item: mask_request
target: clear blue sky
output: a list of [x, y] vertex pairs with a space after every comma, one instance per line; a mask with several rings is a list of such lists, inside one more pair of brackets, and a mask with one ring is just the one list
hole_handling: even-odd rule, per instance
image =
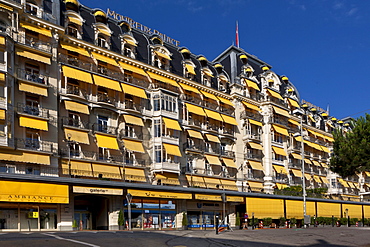
[[80, 3], [91, 8], [100, 8], [105, 11], [109, 8], [142, 24], [165, 34], [170, 37], [180, 41], [180, 46], [185, 46], [193, 53], [197, 55], [202, 54], [211, 61], [219, 54], [235, 42], [235, 31], [236, 21], [239, 21], [239, 31], [240, 47], [249, 53], [255, 55], [272, 66], [272, 70], [280, 75], [285, 74], [297, 88], [302, 98], [324, 109], [330, 106], [330, 115], [334, 116], [339, 119], [349, 116], [356, 117], [370, 112], [370, 72], [370, 33], [369, 29], [370, 19], [370, 1], [366, 0], [249, 0], [157, 0], [153, 1], [139, 0], [132, 1], [118, 0], [101, 1], [93, 0], [81, 0]]

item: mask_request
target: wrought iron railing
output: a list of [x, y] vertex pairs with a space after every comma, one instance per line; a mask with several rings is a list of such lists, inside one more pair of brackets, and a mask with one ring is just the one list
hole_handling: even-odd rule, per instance
[[17, 76], [20, 80], [21, 79], [33, 82], [40, 83], [40, 84], [49, 85], [49, 76], [44, 75], [46, 74], [35, 73], [28, 71], [27, 71], [23, 69], [18, 69], [17, 72]]
[[49, 118], [49, 109], [47, 109], [36, 106], [27, 105], [23, 103], [18, 102], [17, 105], [17, 111], [21, 113], [25, 113], [31, 115], [45, 118]]

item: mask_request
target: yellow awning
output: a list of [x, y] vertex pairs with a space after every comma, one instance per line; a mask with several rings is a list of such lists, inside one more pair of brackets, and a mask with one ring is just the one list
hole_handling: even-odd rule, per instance
[[314, 160], [312, 161], [315, 166], [320, 166], [320, 163], [318, 161]]
[[315, 175], [313, 176], [314, 180], [318, 183], [321, 183], [322, 182], [319, 176]]
[[287, 129], [281, 127], [274, 124], [272, 124], [272, 126], [274, 130], [275, 131], [283, 135], [288, 136], [289, 136], [289, 134]]
[[128, 44], [136, 47], [137, 45], [135, 42], [127, 38], [124, 38], [124, 41]]
[[144, 89], [133, 86], [123, 83], [121, 83], [121, 85], [125, 94], [129, 94], [135, 96], [145, 99], [147, 99], [147, 97], [146, 93]]
[[52, 36], [51, 30], [44, 29], [36, 26], [30, 25], [26, 23], [20, 23], [20, 26], [31, 31], [36, 32], [43, 35], [51, 38]]
[[0, 109], [0, 120], [5, 120], [6, 116], [6, 111], [4, 109]]
[[78, 143], [82, 143], [85, 144], [90, 145], [88, 132], [73, 129], [65, 128], [64, 129], [65, 135], [65, 139], [68, 140], [74, 141]]
[[[237, 184], [236, 186], [236, 181], [221, 179], [220, 180], [220, 181], [222, 185], [223, 189], [228, 190], [238, 191]], [[245, 198], [241, 197], [242, 198], [242, 202], [245, 200], [243, 199]]]
[[217, 143], [221, 143], [219, 138], [217, 137], [219, 136], [215, 136], [210, 134], [205, 134], [206, 137], [208, 141]]
[[74, 111], [77, 112], [89, 115], [90, 114], [89, 109], [87, 105], [71, 101], [64, 101], [66, 110]]
[[68, 18], [69, 23], [71, 23], [75, 24], [79, 26], [83, 26], [81, 25], [83, 24], [82, 21], [78, 18], [70, 16], [66, 17]]
[[288, 187], [288, 185], [279, 183], [276, 183], [277, 188], [280, 190], [281, 190]]
[[195, 71], [193, 66], [189, 64], [185, 64], [186, 70], [187, 68], [188, 73], [195, 75], [196, 75]]
[[4, 36], [0, 36], [0, 46], [5, 46], [6, 42], [6, 40]]
[[175, 81], [166, 77], [153, 73], [148, 71], [149, 72], [147, 72], [150, 77], [151, 78], [162, 82], [167, 83], [171, 85], [176, 87], [180, 87], [178, 83]]
[[200, 139], [204, 140], [203, 139], [203, 137], [201, 133], [197, 131], [193, 130], [189, 130], [189, 128], [187, 131], [190, 137]]
[[311, 180], [311, 175], [306, 173], [304, 175], [307, 180]]
[[223, 119], [220, 114], [214, 111], [208, 110], [209, 109], [204, 109], [205, 114], [206, 112], [207, 117], [211, 118], [215, 120], [217, 120], [223, 122]]
[[63, 159], [62, 164], [63, 174], [67, 174], [83, 176], [93, 176], [92, 168], [92, 164], [88, 162], [72, 161], [70, 161], [70, 170], [69, 168], [68, 161], [64, 161]]
[[267, 89], [268, 94], [269, 94], [274, 97], [279, 99], [283, 100], [282, 96], [278, 93], [270, 89]]
[[331, 123], [327, 122], [326, 123], [329, 127], [334, 128], [334, 127]]
[[177, 145], [167, 144], [168, 143], [163, 143], [163, 145], [167, 153], [168, 154], [177, 156], [181, 157], [182, 156], [179, 148]]
[[139, 126], [144, 126], [143, 120], [139, 117], [134, 116], [130, 115], [123, 115], [123, 117], [125, 121], [127, 124], [131, 124]]
[[212, 72], [205, 69], [202, 69], [203, 72], [206, 76], [213, 77], [213, 76]]
[[370, 177], [370, 172], [368, 171], [363, 172], [367, 175], [366, 176]]
[[237, 126], [238, 124], [235, 118], [233, 117], [228, 116], [223, 114], [221, 114], [222, 118], [224, 121], [224, 122], [232, 125], [236, 125]]
[[156, 173], [155, 176], [157, 180], [161, 180], [161, 184], [179, 185], [180, 185], [180, 183], [179, 179], [178, 174], [168, 173], [164, 173], [162, 174]]
[[301, 177], [302, 179], [302, 172], [299, 170], [293, 169], [291, 170], [293, 174], [293, 175], [297, 177]]
[[143, 153], [145, 153], [145, 152], [142, 142], [138, 141], [128, 140], [127, 139], [123, 139], [123, 141], [125, 148], [131, 151]]
[[43, 56], [38, 54], [33, 53], [28, 51], [16, 49], [16, 54], [23, 57], [27, 58], [44, 63], [50, 65], [51, 63], [51, 59], [48, 57]]
[[144, 70], [140, 68], [136, 67], [132, 65], [127, 64], [120, 61], [118, 62], [122, 69], [130, 71], [135, 73], [138, 74], [142, 75], [146, 77], [148, 76]]
[[263, 189], [263, 183], [261, 182], [248, 181], [249, 186], [250, 186], [252, 191], [256, 191], [256, 189], [259, 190]]
[[122, 179], [122, 177], [120, 171], [120, 167], [118, 166], [113, 166], [98, 164], [94, 164], [93, 162], [92, 166], [94, 177], [98, 177], [100, 176], [103, 178]]
[[329, 168], [326, 163], [321, 163], [321, 166], [325, 168]]
[[5, 82], [6, 76], [6, 74], [2, 72], [0, 72], [0, 82]]
[[122, 92], [122, 90], [119, 82], [114, 80], [113, 80], [100, 76], [94, 74], [93, 76], [95, 84], [99, 86], [100, 86], [112, 89], [117, 91]]
[[169, 55], [163, 53], [158, 51], [154, 51], [157, 56], [168, 60], [172, 60]]
[[206, 184], [208, 189], [215, 189], [220, 188], [221, 190], [221, 183], [220, 179], [216, 178], [206, 177], [204, 177], [204, 180]]
[[105, 28], [97, 27], [97, 30], [104, 35], [108, 36], [109, 38], [111, 35], [112, 34], [108, 31], [111, 31], [107, 29], [109, 28]]
[[256, 121], [252, 119], [248, 119], [251, 125], [252, 124], [259, 126], [263, 126], [264, 125], [260, 122]]
[[13, 12], [13, 8], [4, 4], [0, 3], [0, 8], [2, 8], [8, 10], [8, 11]]
[[223, 103], [228, 105], [234, 107], [234, 105], [231, 101], [227, 99], [222, 97], [216, 96], [219, 100], [220, 101]]
[[237, 167], [233, 159], [227, 158], [222, 158], [223, 161], [227, 167], [236, 168], [237, 168]]
[[352, 182], [348, 181], [347, 182], [350, 188], [356, 188]]
[[302, 158], [302, 156], [300, 154], [292, 153], [291, 154], [293, 157], [294, 158], [298, 160], [301, 160]]
[[244, 79], [246, 84], [247, 84], [248, 87], [253, 88], [259, 91], [260, 91], [260, 89], [257, 84], [257, 83], [254, 82], [250, 80], [246, 79]]
[[166, 128], [182, 131], [182, 129], [178, 121], [176, 120], [171, 119], [163, 117], [164, 118], [162, 118], [165, 124]]
[[182, 88], [185, 90], [196, 93], [196, 94], [200, 94], [200, 92], [197, 88], [187, 85], [183, 83], [179, 83], [179, 84], [181, 87]]
[[248, 160], [249, 164], [250, 165], [252, 169], [257, 170], [265, 171], [264, 170], [264, 169], [261, 162], [254, 161]]
[[190, 186], [195, 186], [203, 188], [206, 188], [207, 187], [204, 181], [203, 177], [196, 176], [190, 175], [186, 175], [186, 178]]
[[206, 97], [214, 100], [218, 102], [219, 101], [217, 97], [215, 95], [201, 90], [200, 92]]
[[274, 165], [273, 166], [274, 170], [278, 173], [281, 174], [285, 174], [287, 175], [288, 173], [284, 166]]
[[300, 126], [300, 123], [292, 119], [288, 119], [288, 123], [289, 122], [295, 125]]
[[341, 184], [345, 187], [349, 188], [349, 186], [347, 182], [342, 179], [338, 178], [340, 179], [338, 179]]
[[248, 103], [244, 101], [241, 102], [248, 108], [256, 111], [260, 111], [259, 107], [255, 105]]
[[320, 145], [319, 145], [322, 150], [323, 151], [327, 153], [330, 153], [330, 151], [327, 147]]
[[316, 122], [312, 115], [308, 115], [308, 116], [312, 122]]
[[299, 108], [300, 107], [297, 101], [294, 100], [290, 98], [288, 98], [289, 103], [293, 106]]
[[50, 155], [32, 153], [24, 152], [7, 152], [3, 150], [3, 151], [0, 152], [0, 160], [11, 161], [17, 162], [32, 163], [46, 165], [50, 165]]
[[125, 166], [124, 173], [125, 180], [135, 181], [140, 182], [146, 182], [146, 179], [144, 170], [139, 168], [126, 168]]
[[324, 137], [330, 142], [334, 142], [334, 139], [332, 137], [326, 136]]
[[71, 44], [62, 43], [60, 44], [62, 48], [67, 50], [70, 51], [75, 52], [81, 55], [88, 57], [90, 57], [90, 56], [89, 52], [85, 49], [80, 47], [71, 45]]
[[92, 54], [94, 58], [100, 61], [110, 64], [114, 66], [118, 66], [118, 63], [114, 59], [100, 54], [95, 52], [90, 53]]
[[97, 145], [102, 148], [105, 148], [119, 150], [118, 142], [117, 141], [116, 137], [108, 136], [99, 134], [95, 134], [97, 141]]
[[307, 158], [304, 159], [304, 160], [306, 164], [312, 164], [311, 160]]
[[272, 106], [275, 112], [276, 113], [278, 114], [289, 118], [290, 117], [289, 112], [283, 109], [273, 106]]
[[64, 76], [75, 79], [92, 84], [93, 84], [93, 82], [91, 74], [87, 72], [76, 69], [66, 66], [62, 66], [62, 68]]
[[48, 88], [46, 87], [39, 86], [31, 84], [27, 84], [29, 83], [19, 81], [19, 90], [22, 91], [31, 93], [47, 97], [48, 95]]
[[287, 155], [284, 149], [279, 147], [273, 146], [272, 147], [273, 151], [277, 154], [284, 156], [288, 156]]
[[50, 184], [44, 183], [26, 182], [4, 181], [0, 181], [0, 201], [12, 202], [17, 203], [21, 202], [30, 203], [40, 203], [69, 204], [69, 185]]
[[20, 116], [19, 119], [19, 123], [21, 127], [25, 127], [42, 130], [47, 131], [48, 131], [48, 122], [47, 120], [43, 120], [35, 118], [26, 117], [24, 116]]
[[263, 148], [261, 144], [252, 142], [248, 142], [249, 145], [252, 149], [263, 150]]
[[188, 111], [197, 115], [203, 116], [207, 116], [206, 115], [204, 111], [203, 108], [202, 108], [198, 106], [193, 105], [188, 103], [185, 103], [185, 105]]
[[296, 136], [294, 137], [296, 141], [301, 142], [302, 142], [302, 137], [300, 136]]
[[217, 156], [209, 155], [204, 155], [209, 164], [218, 165], [222, 166], [220, 165], [222, 165], [218, 157]]

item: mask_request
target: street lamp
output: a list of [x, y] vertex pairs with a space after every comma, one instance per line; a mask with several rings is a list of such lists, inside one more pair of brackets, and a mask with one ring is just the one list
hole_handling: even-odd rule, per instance
[[132, 195], [129, 193], [127, 193], [126, 197], [128, 205], [128, 210], [129, 226], [129, 230], [131, 230], [131, 207]]
[[303, 130], [303, 117], [304, 113], [303, 111], [299, 109], [295, 109], [292, 113], [300, 116], [300, 127], [301, 145], [301, 160], [302, 168], [301, 166], [302, 173], [302, 177], [303, 203], [304, 225], [306, 228], [306, 191], [305, 180], [304, 173], [305, 175], [304, 158], [304, 149]]

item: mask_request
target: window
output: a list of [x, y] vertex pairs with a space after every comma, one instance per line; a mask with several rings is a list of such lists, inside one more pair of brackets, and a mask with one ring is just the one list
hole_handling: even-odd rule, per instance
[[24, 112], [31, 115], [38, 116], [40, 114], [39, 105], [39, 97], [37, 96], [26, 95], [26, 105], [24, 109]]
[[108, 131], [108, 117], [99, 115], [98, 118], [98, 125], [97, 129], [100, 133], [101, 132], [107, 133]]
[[333, 188], [337, 188], [338, 187], [337, 184], [337, 180], [335, 179], [331, 179], [331, 187]]
[[162, 151], [162, 146], [157, 145], [156, 147], [155, 145], [155, 162], [157, 163], [161, 163], [162, 161], [162, 153], [161, 149]]
[[275, 153], [273, 153], [273, 160], [278, 161], [284, 161], [284, 157], [286, 157]]
[[109, 156], [109, 154], [108, 149], [99, 147], [99, 160], [108, 160]]
[[283, 140], [284, 138], [282, 134], [275, 132], [274, 132], [273, 136], [273, 140], [274, 142], [283, 143]]
[[33, 3], [28, 2], [27, 1], [26, 6], [25, 12], [35, 16], [37, 16], [39, 8], [38, 6]]
[[176, 98], [168, 95], [164, 95], [160, 96], [161, 95], [155, 95], [154, 98], [154, 111], [165, 110], [163, 111], [173, 112], [177, 112]]
[[130, 152], [125, 152], [125, 163], [131, 165], [135, 164], [134, 163], [134, 155]]
[[133, 59], [137, 58], [136, 57], [134, 50], [134, 48], [133, 48], [129, 45], [125, 44], [123, 51], [123, 53], [124, 55]]
[[36, 150], [40, 148], [39, 133], [37, 130], [29, 129], [26, 130], [26, 134], [25, 147], [27, 148], [34, 149]]
[[102, 35], [98, 35], [97, 41], [97, 45], [103, 48], [108, 48], [108, 46], [106, 38], [105, 39]]
[[136, 137], [134, 127], [133, 125], [126, 124], [125, 127], [125, 136], [128, 137], [134, 138]]
[[78, 33], [79, 35], [78, 29], [75, 25], [71, 24], [70, 23], [67, 27], [67, 35], [69, 35], [73, 37], [78, 38]]
[[154, 98], [154, 111], [159, 111], [160, 109], [160, 95], [155, 95]]
[[79, 157], [80, 155], [80, 145], [74, 142], [70, 142], [72, 143], [69, 143], [70, 153], [71, 157]]
[[15, 173], [16, 169], [15, 166], [9, 165], [0, 165], [0, 172], [3, 173]]
[[161, 125], [160, 120], [154, 120], [154, 137], [160, 137], [161, 135]]
[[27, 167], [25, 171], [26, 173], [27, 174], [40, 175], [40, 170], [39, 168], [31, 167]]
[[98, 62], [98, 73], [105, 74], [103, 75], [108, 75], [107, 63], [99, 61]]
[[68, 125], [70, 126], [79, 127], [80, 125], [80, 116], [77, 114], [73, 113], [69, 113]]
[[43, 76], [40, 75], [40, 69], [38, 65], [37, 65], [26, 63], [25, 66], [25, 78], [30, 81], [45, 84], [45, 80]]

